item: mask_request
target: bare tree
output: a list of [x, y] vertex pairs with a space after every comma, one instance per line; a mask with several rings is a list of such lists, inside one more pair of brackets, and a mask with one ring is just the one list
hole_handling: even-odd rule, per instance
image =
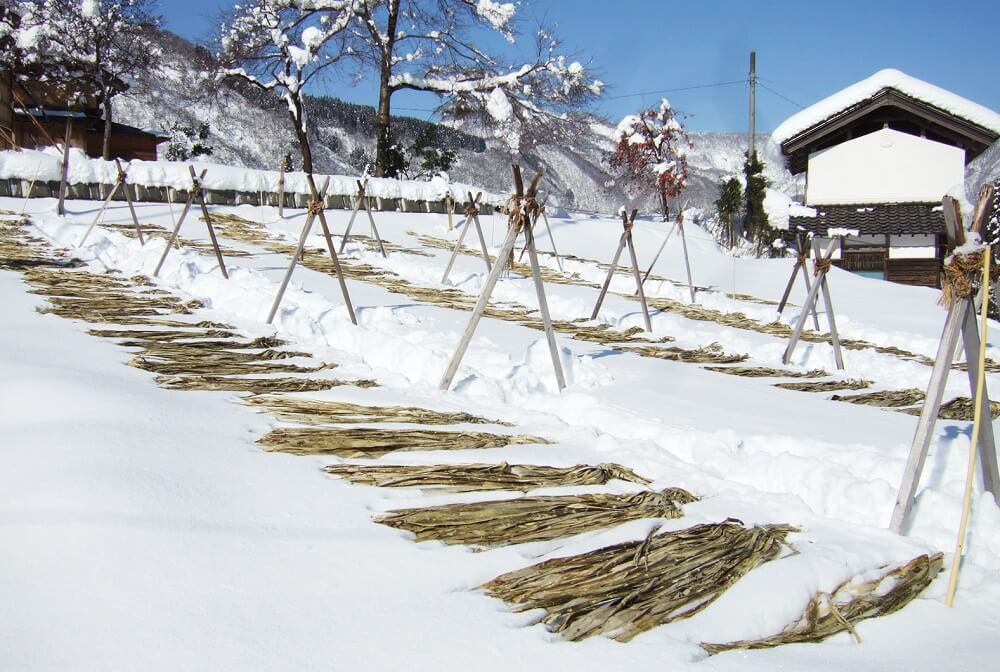
[[341, 60], [347, 53], [341, 39], [359, 7], [359, 0], [256, 0], [247, 4], [235, 6], [222, 23], [220, 60], [224, 66], [220, 76], [244, 80], [264, 90], [279, 93], [286, 102], [303, 158], [303, 171], [313, 173], [312, 155], [307, 130], [304, 100], [305, 90], [320, 74]]
[[528, 132], [543, 125], [556, 126], [568, 120], [568, 111], [577, 108], [602, 91], [603, 83], [590, 77], [583, 65], [556, 54], [558, 44], [547, 29], [537, 29], [534, 60], [512, 65], [501, 63], [499, 58], [474, 43], [483, 31], [496, 31], [510, 42], [516, 39], [515, 4], [483, 0], [361, 0], [358, 20], [352, 28], [353, 36], [360, 44], [354, 55], [379, 75], [379, 97], [376, 121], [376, 175], [384, 175], [389, 164], [391, 145], [391, 102], [393, 94], [402, 89], [435, 93], [442, 99], [441, 111], [444, 115], [465, 120], [474, 118], [487, 126], [516, 152]]

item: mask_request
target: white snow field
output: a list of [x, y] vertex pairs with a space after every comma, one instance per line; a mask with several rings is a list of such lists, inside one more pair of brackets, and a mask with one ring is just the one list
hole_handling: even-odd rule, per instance
[[[153, 374], [127, 366], [131, 350], [85, 332], [96, 325], [35, 311], [45, 303], [14, 270], [0, 270], [0, 452], [0, 670], [608, 670], [617, 669], [787, 670], [991, 670], [1000, 655], [1000, 511], [978, 483], [956, 608], [945, 608], [946, 571], [903, 611], [859, 623], [860, 645], [844, 632], [821, 643], [707, 655], [698, 644], [773, 636], [799, 617], [810, 598], [855, 576], [942, 550], [947, 572], [958, 526], [971, 422], [939, 421], [907, 537], [886, 530], [916, 421], [912, 415], [828, 400], [829, 393], [778, 389], [773, 378], [747, 378], [708, 371], [701, 364], [661, 360], [558, 335], [569, 388], [558, 394], [543, 332], [503, 320], [484, 318], [449, 393], [438, 390], [439, 380], [470, 314], [390, 292], [373, 281], [347, 280], [360, 326], [350, 324], [335, 278], [299, 266], [272, 328], [264, 321], [289, 257], [242, 241], [221, 241], [252, 255], [226, 258], [231, 279], [223, 280], [213, 255], [186, 248], [172, 251], [156, 284], [177, 296], [206, 304], [191, 319], [226, 322], [249, 336], [276, 335], [338, 369], [313, 375], [375, 380], [379, 386], [301, 393], [312, 398], [468, 412], [515, 425], [478, 429], [541, 436], [554, 443], [475, 450], [396, 453], [376, 464], [521, 463], [556, 465], [619, 463], [654, 481], [650, 488], [682, 487], [702, 497], [675, 520], [639, 520], [602, 531], [478, 552], [434, 542], [413, 543], [412, 535], [371, 522], [377, 512], [410, 506], [517, 496], [518, 492], [449, 494], [350, 485], [320, 470], [343, 459], [266, 452], [255, 441], [282, 422], [238, 402], [236, 393], [168, 390], [157, 386]], [[658, 523], [671, 530], [731, 517], [748, 524], [787, 523], [802, 528], [788, 537], [792, 551], [751, 571], [703, 612], [651, 630], [624, 644], [601, 636], [570, 644], [536, 623], [540, 611], [517, 613], [476, 588], [507, 570], [643, 537]], [[841, 336], [933, 357], [944, 318], [937, 292], [861, 278], [833, 269], [830, 284]], [[91, 271], [151, 276], [165, 245], [161, 238], [140, 243], [102, 224], [77, 248], [100, 203], [69, 201], [69, 216], [55, 217], [53, 199], [0, 199], [0, 209], [29, 214], [32, 234], [86, 262]], [[774, 306], [726, 297], [735, 278], [737, 293], [777, 301], [793, 261], [730, 259], [696, 226], [687, 227], [688, 241], [700, 305], [767, 323], [774, 319]], [[392, 250], [386, 258], [351, 239], [344, 261], [388, 269], [414, 285], [439, 288], [448, 251], [423, 245], [410, 232], [455, 241], [444, 215], [374, 213], [383, 239], [430, 256]], [[744, 365], [780, 367], [785, 338], [652, 310], [654, 336], [673, 336], [670, 345], [691, 349], [718, 343], [726, 353], [750, 355]], [[599, 283], [605, 271], [586, 259], [609, 262], [622, 228], [615, 219], [551, 218], [557, 248], [582, 260], [566, 260], [566, 274]], [[846, 378], [870, 380], [868, 391], [927, 386], [928, 365], [870, 349], [846, 349]], [[556, 320], [588, 318], [598, 293], [594, 287], [546, 282], [547, 299]], [[598, 316], [615, 330], [643, 325], [628, 276], [620, 275]], [[272, 234], [295, 238], [305, 213], [243, 206], [211, 209], [265, 222]], [[474, 296], [486, 277], [481, 258], [460, 255], [449, 285]], [[638, 221], [634, 234], [643, 270], [667, 233], [663, 222]], [[835, 369], [829, 344], [801, 343], [791, 370]], [[531, 280], [515, 275], [501, 280], [493, 299], [537, 307]], [[673, 237], [654, 272], [683, 279], [680, 239]], [[650, 279], [646, 295], [688, 304], [687, 287]], [[639, 485], [614, 480], [607, 485], [552, 488], [531, 494], [634, 491]], [[173, 219], [165, 204], [137, 204], [140, 221], [169, 228]], [[487, 242], [496, 253], [507, 227], [500, 217], [482, 216]], [[965, 373], [952, 372], [946, 398], [969, 395]], [[181, 234], [205, 242], [205, 226], [192, 213]], [[128, 208], [115, 201], [104, 224], [128, 223]], [[326, 213], [339, 244], [349, 212]], [[992, 334], [988, 355], [1000, 361], [1000, 344]], [[800, 318], [795, 305], [782, 316], [787, 324]], [[541, 255], [547, 271], [559, 272], [552, 256]], [[798, 305], [805, 296], [800, 280], [791, 299]], [[538, 248], [548, 251], [551, 242], [542, 228]], [[987, 384], [1000, 391], [1000, 376], [989, 374]], [[308, 245], [323, 246], [317, 227]]]

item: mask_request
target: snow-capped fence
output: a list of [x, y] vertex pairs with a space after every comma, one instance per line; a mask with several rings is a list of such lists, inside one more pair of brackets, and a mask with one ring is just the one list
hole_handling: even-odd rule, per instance
[[[205, 201], [211, 205], [241, 205], [306, 208], [311, 197], [306, 175], [300, 172], [284, 173], [284, 190], [279, 190], [280, 172], [251, 169], [195, 161], [179, 162], [133, 160], [127, 163], [128, 180], [124, 187], [134, 201], [149, 202], [186, 201], [190, 187], [189, 164], [197, 170], [209, 169], [203, 186]], [[39, 151], [28, 150], [0, 152], [0, 197], [35, 198], [58, 197], [63, 168], [62, 153], [52, 147]], [[446, 214], [445, 194], [457, 196], [480, 190], [471, 186], [437, 177], [429, 181], [400, 180], [385, 178], [368, 178], [366, 197], [371, 210], [434, 213]], [[71, 149], [67, 172], [67, 199], [103, 201], [114, 188], [117, 174], [114, 162], [89, 158], [81, 150]], [[330, 190], [324, 200], [326, 209], [353, 209], [357, 177], [331, 174]], [[506, 196], [484, 192], [481, 204], [497, 208], [506, 201]], [[126, 201], [125, 189], [119, 189], [112, 200]]]

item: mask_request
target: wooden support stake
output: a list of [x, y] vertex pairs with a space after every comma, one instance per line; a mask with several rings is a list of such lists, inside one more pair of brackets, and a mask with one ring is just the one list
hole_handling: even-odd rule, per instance
[[82, 247], [93, 229], [101, 218], [110, 202], [121, 185], [121, 183], [117, 181], [104, 200], [100, 209], [97, 215], [91, 224], [87, 229], [78, 244], [78, 247]]
[[650, 275], [654, 267], [664, 250], [666, 245], [676, 229], [678, 223], [675, 221], [661, 245], [653, 260], [647, 270], [642, 279], [643, 285]]
[[466, 218], [461, 232], [447, 264], [441, 281], [442, 285], [446, 283], [453, 265], [462, 246], [464, 238], [470, 227], [470, 224], [474, 224], [478, 234], [484, 260], [487, 268], [487, 272], [491, 271], [491, 264], [478, 218], [478, 202], [482, 195], [482, 192], [478, 192], [474, 198], [470, 191], [468, 195], [470, 204], [466, 213]]
[[284, 218], [283, 212], [284, 204], [285, 178], [285, 163], [283, 160], [279, 168], [278, 193], [278, 216], [280, 219]]
[[356, 201], [339, 249], [340, 253], [344, 253], [345, 247], [348, 241], [353, 224], [360, 208], [363, 204], [369, 220], [372, 232], [378, 243], [383, 257], [387, 257], [385, 249], [376, 227], [375, 222], [370, 209], [370, 205], [366, 194], [367, 178], [364, 182], [357, 180], [356, 182], [358, 189]]
[[632, 232], [638, 210], [634, 208], [629, 216], [623, 209], [621, 213], [624, 230], [620, 238], [619, 243], [598, 297], [590, 319], [596, 320], [613, 277], [617, 269], [619, 259], [623, 250], [628, 249], [631, 260], [631, 265], [647, 331], [652, 332], [652, 327], [647, 304], [642, 286], [642, 281], [639, 273]]
[[200, 179], [196, 174], [193, 166], [189, 165], [189, 171], [194, 186], [192, 192], [199, 202], [206, 224], [213, 248], [221, 271], [224, 278], [229, 278], [222, 255], [205, 201]]
[[319, 196], [312, 174], [307, 174], [307, 180], [313, 200], [316, 206], [323, 233], [331, 259], [345, 303], [352, 324], [357, 325], [357, 321], [352, 302], [350, 298], [342, 268], [333, 242], [332, 235], [325, 217], [324, 199]]
[[448, 223], [448, 230], [452, 231], [454, 227], [453, 226], [454, 200], [449, 192], [447, 192], [444, 197], [444, 201], [446, 208]]
[[[532, 222], [527, 220], [531, 213], [525, 213], [525, 205], [522, 200], [534, 199], [542, 173], [537, 174], [525, 193], [519, 166], [515, 164], [513, 168], [517, 206], [509, 214], [509, 225], [507, 235], [498, 255], [497, 260], [487, 278], [467, 326], [460, 339], [455, 352], [441, 380], [440, 389], [445, 390], [449, 389], [460, 364], [475, 332], [477, 326], [488, 304], [491, 295], [513, 252], [516, 240], [522, 229], [531, 226]], [[558, 385], [560, 390], [565, 389], [565, 381], [545, 298], [543, 285], [537, 262], [537, 256], [531, 246], [532, 272], [544, 325]]]
[[68, 186], [68, 176], [70, 152], [70, 144], [73, 120], [73, 116], [67, 116], [63, 151], [63, 155], [57, 214], [61, 216], [65, 215], [65, 199]]
[[127, 176], [126, 172], [122, 168], [119, 159], [115, 158], [114, 160], [118, 174], [118, 179], [121, 189], [123, 190], [131, 218], [133, 222], [137, 236], [141, 246], [144, 246], [145, 243], [141, 228], [137, 218], [132, 199], [126, 180]]
[[[790, 361], [792, 355], [804, 329], [805, 322], [809, 311], [814, 310], [820, 292], [823, 288], [827, 271], [822, 268], [818, 267], [817, 275], [810, 289], [803, 307], [802, 314], [797, 322], [782, 358], [782, 362], [787, 365]], [[831, 327], [832, 342], [838, 369], [843, 369], [843, 359], [832, 313], [831, 311], [828, 315]], [[822, 261], [829, 261], [838, 242], [838, 238], [834, 236], [830, 241], [824, 254], [820, 253], [818, 247], [814, 250], [816, 262], [818, 266]], [[832, 304], [826, 303], [829, 311]], [[829, 293], [828, 288], [823, 300]]]
[[[305, 245], [307, 239], [317, 214], [317, 213], [311, 210], [307, 214], [300, 235], [297, 247], [291, 258], [287, 271], [283, 278], [268, 315], [266, 322], [271, 325], [277, 312], [298, 261], [302, 255]], [[320, 199], [324, 198], [329, 185], [330, 178], [328, 176], [319, 192]]]
[[[914, 499], [929, 450], [952, 362], [961, 336], [966, 354], [971, 397], [979, 412], [986, 413], [978, 438], [978, 454], [985, 490], [991, 493], [995, 502], [1000, 505], [1000, 481], [988, 389], [983, 385], [982, 394], [978, 394], [979, 363], [973, 353], [978, 353], [981, 345], [972, 297], [955, 298], [949, 307], [929, 383], [890, 522], [890, 530], [902, 534], [908, 526]], [[942, 200], [946, 234], [949, 250], [966, 243], [958, 201], [947, 196]], [[982, 233], [987, 218], [985, 211], [978, 208], [971, 231]], [[985, 198], [992, 199], [992, 189], [980, 192], [980, 205]]]
[[[172, 246], [176, 246], [179, 250], [178, 237], [180, 229], [193, 203], [195, 196], [193, 188], [189, 193], [181, 214], [175, 224], [163, 253], [154, 271], [154, 277], [158, 277], [167, 256]], [[203, 169], [198, 179], [203, 179], [208, 169]]]
[[687, 277], [691, 299], [691, 303], [695, 303], [696, 299], [696, 291], [693, 285], [690, 263], [683, 223], [683, 218], [684, 208], [682, 206], [678, 213], [677, 226], [682, 243], [682, 247]]
[[[537, 223], [538, 213], [534, 212], [535, 222], [530, 222], [525, 230], [528, 248], [528, 254], [540, 312], [542, 317], [544, 329], [548, 346], [552, 360], [558, 388], [561, 391], [565, 389], [566, 385], [559, 352], [548, 307], [539, 265], [532, 228], [532, 224]], [[531, 212], [526, 216], [531, 217]]]

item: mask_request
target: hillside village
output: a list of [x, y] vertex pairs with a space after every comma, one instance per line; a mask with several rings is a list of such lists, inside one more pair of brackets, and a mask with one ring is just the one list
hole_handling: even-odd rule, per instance
[[[599, 669], [669, 665], [681, 669], [989, 669], [1000, 652], [1000, 485], [994, 427], [1000, 414], [996, 244], [1000, 235], [1000, 113], [935, 83], [877, 63], [865, 79], [802, 106], [769, 133], [694, 132], [667, 99], [615, 120], [593, 112], [606, 85], [542, 26], [519, 66], [484, 45], [525, 41], [522, 7], [493, 1], [257, 0], [227, 9], [216, 42], [197, 45], [165, 29], [152, 0], [50, 0], [0, 3], [0, 287], [6, 328], [0, 331], [0, 493], [4, 551], [0, 556], [0, 669], [207, 669]], [[351, 56], [354, 68], [383, 68], [380, 95], [370, 106], [334, 99], [312, 83]], [[393, 88], [432, 92], [441, 107], [425, 120], [388, 111]]]

